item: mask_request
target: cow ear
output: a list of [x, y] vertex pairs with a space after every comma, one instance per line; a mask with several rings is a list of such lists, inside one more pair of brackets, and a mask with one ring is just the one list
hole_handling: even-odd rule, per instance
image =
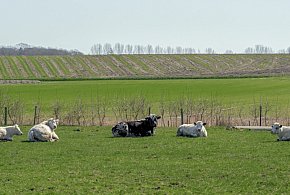
[[196, 125], [196, 122], [194, 122], [194, 125]]
[[207, 123], [203, 123], [204, 127]]
[[156, 118], [159, 119], [162, 117], [158, 115], [157, 114]]
[[283, 125], [278, 126], [281, 128], [282, 126]]

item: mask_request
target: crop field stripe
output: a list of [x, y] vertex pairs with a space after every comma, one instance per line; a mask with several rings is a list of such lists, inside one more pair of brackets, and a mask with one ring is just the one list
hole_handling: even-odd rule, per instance
[[11, 70], [13, 74], [13, 79], [22, 78], [23, 78], [18, 68], [13, 60], [10, 56], [7, 56], [5, 57], [9, 64], [10, 64]]
[[50, 57], [48, 56], [41, 56], [40, 58], [44, 64], [46, 64], [47, 67], [51, 75], [56, 78], [60, 76], [59, 75], [58, 72], [56, 68], [49, 60]]
[[99, 61], [97, 61], [97, 57], [95, 56], [85, 56], [83, 57], [78, 57], [83, 59], [81, 60], [85, 61], [83, 62], [89, 65], [93, 73], [94, 76], [95, 74], [97, 78], [98, 77], [104, 75], [105, 75], [105, 73], [104, 69], [102, 69], [100, 64], [96, 63]]
[[100, 55], [98, 56], [94, 56], [91, 58], [90, 59], [90, 60], [97, 69], [100, 70], [101, 73], [105, 76], [110, 76], [108, 75], [115, 76], [116, 76], [112, 69], [110, 67], [106, 66], [104, 62], [102, 61], [103, 57], [104, 56], [100, 56]]
[[84, 68], [88, 71], [90, 77], [94, 77], [95, 72], [92, 70], [92, 69], [84, 60], [85, 57], [80, 56], [76, 56], [76, 60], [80, 62]]
[[186, 70], [194, 71], [198, 71], [197, 70], [190, 62], [192, 62], [192, 61], [188, 59], [188, 56], [184, 57], [185, 56], [176, 55], [172, 56], [175, 58], [177, 62], [183, 65]]
[[130, 61], [132, 61], [135, 66], [137, 65], [141, 67], [146, 73], [147, 71], [147, 74], [151, 74], [150, 73], [152, 74], [152, 68], [147, 64], [140, 60], [134, 55], [126, 55], [126, 58], [130, 59]]
[[64, 56], [59, 58], [60, 60], [63, 64], [65, 69], [69, 72], [68, 77], [75, 76], [77, 75], [77, 71], [76, 73], [74, 66], [70, 63], [72, 62], [69, 62], [67, 57]]
[[27, 57], [32, 63], [41, 75], [42, 78], [49, 78], [46, 72], [43, 68], [41, 64], [40, 64], [35, 56], [27, 56]]
[[74, 64], [78, 64], [78, 65], [81, 69], [85, 77], [91, 78], [92, 77], [92, 73], [90, 67], [84, 63], [78, 58], [76, 57], [78, 56], [75, 56], [70, 58], [76, 63]]
[[120, 62], [120, 69], [122, 66], [125, 72], [130, 72], [130, 74], [137, 75], [141, 74], [140, 73], [140, 69], [139, 72], [137, 68], [136, 70], [135, 67], [130, 64], [125, 60], [124, 60], [123, 56], [119, 55], [113, 55], [115, 56], [111, 56], [112, 60], [115, 60]]
[[138, 56], [138, 58], [137, 58], [139, 62], [144, 65], [144, 64], [148, 66], [150, 70], [150, 73], [154, 75], [164, 75], [164, 72], [161, 70], [165, 70], [163, 69], [167, 68], [169, 67], [161, 67], [160, 71], [156, 69], [158, 68], [155, 68], [159, 66], [156, 64], [152, 64], [150, 59], [149, 59], [145, 56], [140, 56], [142, 55]]
[[61, 62], [61, 57], [59, 56], [54, 56], [54, 60], [57, 62], [58, 66], [60, 69], [66, 76], [69, 75], [70, 72], [68, 70], [65, 66], [63, 62], [62, 60]]
[[24, 60], [23, 56], [18, 56], [17, 58], [19, 62], [23, 65], [23, 67], [27, 74], [28, 78], [35, 78], [35, 74], [34, 76], [31, 66], [30, 68], [30, 64], [29, 66], [25, 60]]
[[52, 56], [48, 57], [45, 57], [45, 59], [50, 65], [52, 67], [56, 74], [56, 77], [59, 77], [64, 78], [66, 75], [65, 74], [60, 67], [60, 65], [56, 62], [55, 57], [55, 56], [50, 57]]
[[104, 60], [108, 66], [109, 66], [114, 70], [120, 75], [123, 75], [121, 74], [128, 76], [128, 75], [132, 75], [132, 73], [129, 69], [128, 71], [128, 67], [124, 67], [122, 63], [121, 62], [117, 62], [114, 56], [113, 55], [111, 56], [106, 56], [105, 55]]
[[196, 67], [199, 71], [200, 72], [202, 72], [208, 68], [205, 67], [209, 65], [205, 65], [204, 61], [199, 58], [201, 57], [193, 55], [192, 55], [187, 56], [195, 63]]
[[99, 59], [100, 63], [104, 66], [102, 67], [106, 67], [106, 69], [107, 69], [111, 72], [115, 74], [114, 76], [119, 76], [121, 75], [120, 72], [119, 72], [117, 67], [109, 60], [107, 56], [101, 56]]
[[32, 74], [32, 78], [37, 78], [35, 79], [40, 78], [41, 78], [41, 74], [37, 68], [28, 57], [29, 56], [24, 56], [20, 58], [28, 65], [28, 67], [31, 71], [33, 75]]
[[6, 79], [9, 78], [10, 78], [10, 76], [7, 70], [7, 66], [5, 66], [2, 60], [4, 59], [1, 55], [0, 58], [0, 67], [2, 78]]
[[69, 68], [73, 73], [73, 74], [77, 75], [81, 75], [82, 73], [83, 72], [79, 69], [81, 69], [79, 65], [80, 64], [77, 64], [73, 61], [71, 56], [64, 56], [64, 58], [68, 64], [67, 64]]
[[11, 59], [17, 68], [19, 72], [20, 76], [22, 76], [22, 78], [28, 78], [32, 75], [29, 75], [29, 71], [26, 67], [26, 64], [19, 60], [18, 56], [15, 56], [11, 57]]
[[[71, 68], [72, 66], [73, 68], [78, 75], [80, 75], [83, 73], [87, 73], [86, 72], [83, 67], [82, 64], [81, 64], [74, 59], [75, 57], [70, 56], [66, 56], [67, 61], [71, 64]], [[88, 76], [85, 74], [83, 74], [85, 78], [86, 77]]]

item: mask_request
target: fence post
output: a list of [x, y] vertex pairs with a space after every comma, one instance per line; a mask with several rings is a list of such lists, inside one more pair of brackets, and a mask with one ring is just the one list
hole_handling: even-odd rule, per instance
[[148, 108], [148, 112], [149, 114], [148, 115], [152, 114], [151, 113], [151, 107]]
[[184, 123], [183, 116], [183, 109], [181, 107], [181, 125], [185, 124]]
[[260, 126], [262, 126], [262, 105], [260, 105], [260, 114], [259, 112], [260, 116]]
[[9, 108], [5, 107], [4, 118], [4, 125], [6, 126], [7, 125], [7, 121], [8, 109]]
[[36, 123], [36, 121], [37, 115], [36, 117], [37, 113], [37, 106], [35, 106], [34, 113], [34, 120], [33, 125], [37, 124]]

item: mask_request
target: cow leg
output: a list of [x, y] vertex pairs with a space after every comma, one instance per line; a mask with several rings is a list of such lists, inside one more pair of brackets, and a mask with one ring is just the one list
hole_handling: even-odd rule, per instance
[[279, 140], [284, 141], [290, 141], [290, 138], [286, 137], [283, 137]]

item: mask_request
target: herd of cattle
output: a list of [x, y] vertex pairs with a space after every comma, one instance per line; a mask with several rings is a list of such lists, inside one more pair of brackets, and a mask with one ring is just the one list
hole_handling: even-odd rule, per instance
[[[158, 121], [161, 117], [155, 114], [151, 114], [144, 119], [132, 121], [123, 121], [116, 124], [112, 129], [112, 135], [115, 137], [140, 137], [149, 136], [153, 136], [158, 123]], [[51, 118], [50, 120], [44, 121], [39, 124], [35, 125], [29, 130], [28, 135], [28, 141], [33, 142], [53, 142], [59, 140], [59, 138], [55, 132], [55, 131], [60, 120]], [[207, 124], [200, 121], [198, 121], [192, 124], [184, 124], [178, 127], [176, 135], [178, 136], [191, 137], [207, 137], [207, 132], [205, 126]], [[0, 140], [5, 141], [12, 141], [14, 135], [21, 135], [23, 134], [18, 125], [17, 124], [13, 126], [0, 127]], [[271, 133], [279, 135], [277, 141], [290, 141], [290, 127], [283, 126], [278, 123], [273, 123]]]

